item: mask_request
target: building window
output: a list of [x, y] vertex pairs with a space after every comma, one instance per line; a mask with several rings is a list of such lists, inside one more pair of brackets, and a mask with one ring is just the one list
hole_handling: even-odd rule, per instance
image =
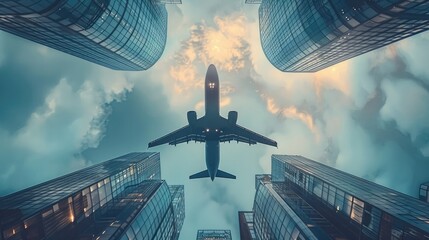
[[351, 219], [352, 219], [360, 224], [362, 223], [362, 219], [364, 206], [364, 202], [359, 200], [360, 199], [354, 198], [353, 201], [353, 205], [351, 213]]

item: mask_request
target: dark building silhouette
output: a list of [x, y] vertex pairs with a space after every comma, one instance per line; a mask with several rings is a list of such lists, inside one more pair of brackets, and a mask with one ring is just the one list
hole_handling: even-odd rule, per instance
[[366, 180], [324, 165], [300, 156], [282, 155], [272, 155], [272, 175], [257, 175], [255, 179], [257, 186], [253, 209], [253, 225], [257, 239], [417, 239], [429, 239], [429, 204], [409, 196]]
[[256, 236], [254, 229], [253, 222], [253, 212], [251, 211], [239, 211], [238, 214], [239, 219], [240, 239], [243, 240], [255, 240], [257, 239]]
[[177, 239], [184, 220], [184, 195], [183, 186], [168, 186], [165, 181], [160, 179], [160, 164], [159, 153], [132, 153], [92, 166], [0, 198], [0, 240], [37, 239], [63, 239], [67, 240], [84, 239], [118, 239], [122, 240], [135, 239]]
[[419, 199], [426, 202], [429, 202], [429, 182], [425, 183], [424, 183], [420, 185], [419, 195]]
[[163, 3], [155, 0], [148, 1], [132, 0], [82, 0], [78, 1], [66, 0], [5, 0], [0, 2], [0, 29], [27, 39], [109, 68], [117, 70], [145, 70], [152, 66], [161, 56], [165, 47], [167, 30], [167, 12]]
[[203, 230], [198, 230], [196, 240], [232, 240], [231, 230], [219, 230], [205, 229]]
[[429, 1], [389, 0], [380, 1], [364, 0], [293, 0], [285, 1], [263, 0], [246, 0], [246, 3], [260, 3], [259, 12], [260, 37], [263, 50], [269, 61], [279, 70], [287, 72], [315, 72], [340, 62], [362, 54], [424, 31], [429, 30]]

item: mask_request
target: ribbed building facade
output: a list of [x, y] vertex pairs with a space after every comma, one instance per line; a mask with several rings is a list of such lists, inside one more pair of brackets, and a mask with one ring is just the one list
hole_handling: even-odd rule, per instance
[[[315, 72], [343, 61], [389, 44], [429, 29], [429, 0], [412, 1], [408, 0], [384, 0], [380, 1], [366, 0], [290, 0], [286, 1], [266, 0], [260, 0], [259, 16], [260, 36], [263, 51], [270, 62], [281, 71], [290, 72]], [[247, 0], [248, 3], [254, 3], [258, 1]]]
[[143, 1], [137, 0], [82, 0], [78, 1], [70, 0], [2, 0], [0, 4], [0, 29], [27, 39], [75, 56], [106, 67], [117, 70], [145, 70], [152, 66], [161, 56], [165, 48], [167, 29], [167, 12], [164, 5], [154, 0]]
[[0, 240], [37, 239], [62, 239], [66, 240], [87, 239], [177, 239], [183, 222], [184, 214], [176, 214], [184, 211], [184, 195], [183, 186], [175, 186], [169, 187], [166, 182], [160, 179], [160, 164], [159, 153], [131, 153], [72, 173], [0, 198]]
[[420, 240], [429, 239], [429, 204], [412, 197], [363, 179], [300, 156], [282, 155], [272, 155], [272, 174], [257, 175], [255, 179], [257, 186], [253, 209], [253, 227], [256, 234], [256, 239], [393, 239], [411, 239]]

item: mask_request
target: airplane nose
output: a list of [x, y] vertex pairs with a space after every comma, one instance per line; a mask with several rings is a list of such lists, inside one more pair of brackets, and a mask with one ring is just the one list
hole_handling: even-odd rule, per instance
[[207, 68], [207, 73], [209, 73], [215, 75], [216, 74], [217, 76], [217, 71], [215, 65], [211, 64], [210, 63], [208, 70]]
[[211, 176], [211, 180], [214, 181], [214, 176]]

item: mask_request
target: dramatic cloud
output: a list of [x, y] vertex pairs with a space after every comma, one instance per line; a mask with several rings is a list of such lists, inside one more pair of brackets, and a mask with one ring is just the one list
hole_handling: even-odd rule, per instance
[[[2, 190], [21, 188], [27, 186], [32, 183], [47, 180], [51, 178], [85, 166], [86, 161], [79, 156], [84, 149], [97, 147], [104, 134], [107, 117], [110, 112], [107, 104], [113, 101], [121, 101], [123, 93], [131, 88], [131, 84], [124, 79], [116, 78], [116, 82], [111, 84], [101, 81], [85, 81], [79, 89], [74, 90], [66, 79], [62, 79], [48, 94], [43, 105], [37, 108], [28, 119], [24, 127], [15, 132], [2, 136], [3, 146], [15, 151], [2, 151], [1, 158], [4, 162], [8, 159], [15, 159], [11, 162], [1, 164], [7, 166], [1, 170], [4, 179], [3, 183], [9, 182], [8, 186], [2, 186]], [[24, 177], [30, 170], [34, 170], [34, 178], [30, 179]]]
[[[2, 168], [0, 170], [0, 192], [5, 193], [26, 187], [81, 168], [89, 162], [80, 156], [81, 152], [89, 148], [96, 148], [104, 135], [108, 116], [110, 112], [109, 104], [115, 101], [120, 101], [124, 99], [124, 93], [131, 90], [133, 85], [122, 74], [99, 67], [85, 62], [75, 64], [80, 60], [48, 48], [17, 39], [16, 48], [13, 53], [9, 50], [2, 53], [8, 58], [0, 68], [2, 75], [2, 97], [9, 96], [7, 101], [2, 102], [0, 133], [0, 141], [2, 145], [0, 156]], [[10, 44], [17, 38], [3, 33], [1, 41]], [[70, 62], [70, 69], [58, 70], [58, 66], [68, 66]], [[33, 65], [46, 66], [50, 68], [35, 68]], [[78, 68], [80, 64], [93, 66], [89, 67]], [[26, 71], [18, 71], [19, 67], [26, 68]], [[77, 69], [81, 70], [74, 73], [68, 71]], [[43, 73], [50, 70], [49, 74]], [[17, 107], [19, 112], [14, 111]], [[33, 59], [44, 59], [37, 61]]]
[[[402, 80], [398, 81], [384, 81], [382, 85], [386, 97], [386, 101], [380, 112], [381, 114], [381, 118], [386, 121], [393, 121], [398, 125], [398, 129], [405, 134], [410, 134], [411, 139], [415, 141], [420, 134], [424, 132], [428, 133], [429, 129], [429, 108], [426, 106], [429, 101], [429, 93], [414, 82], [409, 80]], [[405, 94], [407, 93], [413, 93], [411, 94]], [[411, 119], [410, 116], [414, 116]]]
[[210, 26], [205, 21], [194, 24], [190, 27], [190, 35], [188, 39], [182, 42], [182, 47], [175, 55], [174, 60], [170, 62], [171, 66], [169, 71], [171, 79], [174, 79], [174, 93], [178, 94], [182, 94], [198, 88], [202, 89], [204, 85], [203, 80], [203, 74], [201, 74], [208, 65], [213, 64], [221, 71], [237, 71], [244, 68], [245, 62], [249, 54], [249, 44], [245, 41], [246, 31], [246, 18], [242, 15], [223, 17], [214, 17], [214, 26]]
[[[422, 74], [425, 70], [411, 65], [407, 60], [410, 56], [415, 56], [406, 41], [378, 50], [314, 74], [297, 74], [295, 82], [287, 80], [288, 74], [284, 74], [282, 84], [277, 73], [261, 74], [264, 78], [268, 78], [278, 85], [276, 90], [265, 84], [260, 88], [269, 112], [278, 117], [285, 127], [279, 128], [274, 136], [279, 139], [281, 154], [300, 154], [326, 163], [346, 171], [408, 194], [416, 196], [418, 185], [427, 180], [427, 176], [421, 169], [429, 168], [428, 147], [428, 124], [429, 113], [424, 103], [428, 101], [429, 93], [426, 83], [429, 76]], [[411, 42], [428, 43], [427, 33], [411, 38]], [[269, 170], [268, 153], [260, 161], [265, 170]]]

